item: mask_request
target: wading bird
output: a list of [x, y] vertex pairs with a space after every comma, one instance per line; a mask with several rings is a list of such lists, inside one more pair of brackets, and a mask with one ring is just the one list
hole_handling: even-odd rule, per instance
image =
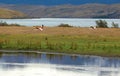
[[40, 26], [32, 26], [36, 28], [34, 29], [37, 29], [41, 31], [43, 31], [44, 27], [44, 25]]
[[96, 29], [96, 27], [94, 26], [90, 26], [90, 29]]

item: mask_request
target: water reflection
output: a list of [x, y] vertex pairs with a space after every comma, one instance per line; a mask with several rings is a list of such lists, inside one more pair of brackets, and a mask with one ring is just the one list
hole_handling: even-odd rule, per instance
[[67, 55], [57, 54], [33, 53], [29, 53], [25, 52], [27, 53], [0, 53], [0, 74], [3, 76], [120, 76], [120, 58], [109, 58], [105, 57], [89, 56], [85, 56]]

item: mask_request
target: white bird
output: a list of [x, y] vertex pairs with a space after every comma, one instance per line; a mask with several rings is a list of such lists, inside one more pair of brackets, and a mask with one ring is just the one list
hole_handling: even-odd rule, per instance
[[35, 26], [34, 25], [35, 29], [40, 29], [38, 30], [43, 31], [44, 25], [40, 26]]
[[94, 26], [90, 26], [90, 29], [96, 29], [96, 27]]

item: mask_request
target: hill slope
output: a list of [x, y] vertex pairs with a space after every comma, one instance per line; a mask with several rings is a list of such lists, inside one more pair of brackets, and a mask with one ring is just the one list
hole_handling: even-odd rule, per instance
[[20, 12], [7, 9], [1, 8], [0, 9], [0, 18], [20, 18], [25, 17], [25, 14], [24, 14]]
[[92, 4], [76, 5], [65, 5], [49, 6], [33, 5], [8, 5], [2, 4], [4, 5], [0, 5], [0, 7], [2, 7], [14, 10], [20, 11], [28, 15], [30, 17], [28, 18], [35, 17], [40, 17], [44, 18], [48, 17], [61, 18], [61, 17], [64, 18], [120, 18], [120, 4], [114, 4], [110, 5], [102, 4]]

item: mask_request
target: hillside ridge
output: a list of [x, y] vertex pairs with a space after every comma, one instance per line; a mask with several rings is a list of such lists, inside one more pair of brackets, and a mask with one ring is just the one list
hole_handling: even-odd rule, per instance
[[36, 5], [16, 5], [12, 4], [8, 5], [2, 4], [0, 6], [1, 8], [5, 8], [13, 10], [22, 12], [26, 14], [27, 16], [28, 14], [28, 18], [120, 18], [120, 4], [100, 4], [93, 3], [89, 4], [75, 5], [68, 4], [60, 5], [52, 6]]

